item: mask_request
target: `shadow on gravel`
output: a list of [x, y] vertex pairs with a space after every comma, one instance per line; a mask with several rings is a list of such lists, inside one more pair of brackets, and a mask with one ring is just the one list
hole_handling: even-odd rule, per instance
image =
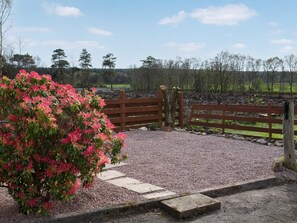
[[[222, 222], [228, 223], [233, 222], [251, 222], [264, 223], [271, 222], [269, 223], [278, 222], [297, 222], [297, 184], [292, 184], [294, 183], [260, 190], [249, 191], [232, 195], [216, 198], [222, 202], [222, 210], [213, 212], [210, 214], [191, 219], [182, 220], [182, 222], [203, 223]], [[122, 217], [118, 219], [112, 219], [104, 221], [104, 223], [112, 223], [151, 222], [157, 222], [161, 223], [174, 222], [181, 222], [180, 220], [175, 219], [167, 214], [159, 210], [155, 210], [150, 212]], [[96, 223], [94, 220], [92, 223]]]

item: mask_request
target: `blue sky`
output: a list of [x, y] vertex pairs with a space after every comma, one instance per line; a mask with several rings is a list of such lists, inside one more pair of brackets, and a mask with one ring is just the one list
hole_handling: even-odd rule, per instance
[[289, 54], [297, 54], [297, 12], [297, 0], [248, 0], [242, 1], [220, 0], [83, 0], [14, 0], [14, 4], [10, 23], [11, 27], [6, 34], [6, 44], [13, 45], [15, 53], [27, 53], [41, 58], [41, 66], [51, 66], [51, 57], [53, 50], [60, 48], [64, 49], [70, 63], [77, 66], [80, 53], [84, 47], [91, 53], [93, 67], [101, 67], [102, 57], [108, 53], [113, 53], [117, 58], [116, 68], [127, 68], [132, 65], [141, 66], [140, 61], [148, 56], [152, 56], [158, 59], [174, 59], [178, 57], [186, 58], [193, 57], [204, 59], [211, 58], [221, 51], [226, 50], [263, 59], [275, 56], [282, 57]]

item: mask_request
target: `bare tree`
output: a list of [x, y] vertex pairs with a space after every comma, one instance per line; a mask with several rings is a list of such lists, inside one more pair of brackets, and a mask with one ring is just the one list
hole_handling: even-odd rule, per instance
[[284, 59], [284, 63], [287, 69], [289, 74], [289, 78], [290, 92], [292, 95], [293, 91], [293, 85], [296, 74], [297, 68], [297, 57], [295, 55], [291, 54], [292, 55], [286, 55]]
[[272, 57], [274, 58], [270, 58], [265, 61], [264, 62], [264, 67], [263, 67], [266, 74], [266, 77], [267, 89], [269, 93], [272, 93], [274, 89], [274, 85], [278, 75], [281, 67], [282, 67], [283, 62], [280, 58], [276, 57]]
[[4, 33], [8, 30], [5, 30], [4, 25], [6, 24], [7, 20], [9, 17], [11, 12], [12, 4], [12, 0], [0, 0], [0, 77], [2, 76], [3, 58], [3, 47]]
[[[230, 69], [231, 71], [230, 62], [231, 56], [229, 52], [227, 51], [223, 51], [218, 54], [215, 57], [211, 62], [212, 71], [217, 75], [216, 78], [218, 86], [217, 87], [219, 88], [221, 94], [222, 93], [227, 92], [229, 88], [230, 82]], [[218, 90], [218, 89], [215, 89], [215, 91]]]

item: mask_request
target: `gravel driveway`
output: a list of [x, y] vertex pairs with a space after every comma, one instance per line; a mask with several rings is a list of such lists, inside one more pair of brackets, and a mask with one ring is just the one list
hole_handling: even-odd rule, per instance
[[126, 166], [119, 167], [118, 170], [126, 174], [130, 177], [162, 187], [175, 192], [186, 192], [195, 191], [213, 186], [217, 186], [275, 175], [271, 168], [273, 159], [278, 157], [283, 156], [283, 149], [279, 147], [263, 145], [246, 141], [235, 140], [217, 136], [207, 135], [205, 136], [192, 134], [187, 132], [178, 132], [174, 131], [170, 132], [158, 131], [131, 131], [127, 133], [127, 151], [129, 155]]
[[[204, 136], [192, 134], [185, 132], [142, 131], [138, 130], [127, 132], [127, 147], [123, 151], [129, 153], [129, 158], [125, 161], [128, 165], [116, 167], [116, 170], [126, 174], [131, 177], [141, 181], [163, 187], [171, 191], [178, 192], [190, 192], [214, 186], [255, 179], [274, 175], [271, 168], [273, 158], [279, 157], [283, 155], [283, 148], [262, 145], [245, 141], [234, 140], [216, 136]], [[134, 192], [98, 180], [92, 189], [84, 189], [77, 194], [73, 202], [69, 203], [57, 203], [55, 208], [50, 215], [54, 215], [76, 211], [82, 211], [94, 209], [105, 206], [127, 202], [145, 199]], [[37, 219], [31, 216], [24, 216], [18, 213], [17, 205], [7, 193], [6, 189], [0, 187], [0, 222], [18, 222], [22, 220]]]

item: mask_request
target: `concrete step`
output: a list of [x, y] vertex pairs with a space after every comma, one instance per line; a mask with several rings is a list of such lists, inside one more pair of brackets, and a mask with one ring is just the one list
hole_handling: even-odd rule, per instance
[[167, 200], [161, 201], [161, 208], [178, 218], [184, 218], [193, 217], [198, 215], [203, 214], [220, 209], [221, 207], [221, 202], [217, 200], [198, 193], [194, 194], [180, 197]]
[[142, 195], [144, 197], [148, 199], [159, 198], [168, 196], [175, 195], [176, 193], [166, 190], [167, 191], [155, 192], [154, 192]]
[[104, 171], [98, 174], [97, 175], [98, 178], [105, 181], [108, 180], [109, 180], [121, 177], [126, 176], [126, 174], [124, 174], [118, 171], [112, 170], [106, 170], [108, 171]]
[[131, 184], [123, 187], [130, 190], [131, 190], [140, 194], [143, 194], [153, 192], [159, 191], [161, 190], [165, 190], [164, 188], [147, 183], [141, 183], [137, 184]]
[[113, 184], [113, 185], [121, 187], [125, 187], [125, 189], [128, 185], [139, 184], [143, 183], [135, 179], [127, 177], [123, 177], [123, 178], [114, 179], [106, 181], [107, 182]]
[[123, 162], [116, 164], [110, 164], [110, 158], [109, 160], [109, 164], [105, 164], [104, 170], [105, 170], [118, 167], [123, 166], [128, 164]]

